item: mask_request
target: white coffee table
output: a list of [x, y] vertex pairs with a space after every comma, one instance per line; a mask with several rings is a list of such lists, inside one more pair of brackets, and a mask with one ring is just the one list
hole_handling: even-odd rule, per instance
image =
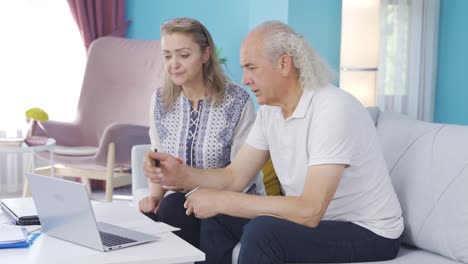
[[[157, 235], [160, 239], [154, 242], [144, 244], [105, 253], [81, 246], [42, 234], [36, 240], [30, 248], [4, 249], [0, 249], [0, 257], [1, 263], [47, 264], [54, 263], [79, 264], [83, 263], [90, 264], [115, 263], [124, 264], [150, 264], [158, 263], [162, 264], [181, 263], [192, 263], [205, 260], [205, 254], [180, 238], [171, 232]], [[95, 207], [96, 218], [101, 221], [117, 224], [122, 223], [122, 221], [131, 221], [133, 214], [123, 213], [121, 204], [117, 205], [114, 203], [105, 203]], [[7, 216], [0, 210], [0, 224], [8, 220]]]

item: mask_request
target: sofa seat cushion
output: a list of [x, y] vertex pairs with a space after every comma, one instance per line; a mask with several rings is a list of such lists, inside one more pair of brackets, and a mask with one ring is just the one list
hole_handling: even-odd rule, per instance
[[[401, 246], [397, 257], [393, 260], [388, 261], [370, 262], [360, 262], [354, 264], [420, 264], [460, 264], [458, 262], [437, 254], [424, 250], [405, 246]], [[238, 263], [237, 261], [241, 246], [239, 242], [233, 250], [232, 257], [232, 263]]]
[[440, 255], [424, 250], [410, 247], [402, 246], [399, 252], [398, 257], [393, 260], [388, 261], [372, 262], [366, 262], [354, 263], [357, 264], [419, 264], [417, 263], [424, 264], [458, 264], [460, 263]]
[[[402, 207], [405, 224], [405, 230], [403, 234], [403, 242], [447, 257], [457, 261], [468, 263], [468, 207], [466, 203], [468, 199], [468, 126], [437, 124], [412, 120], [402, 115], [388, 112], [382, 112], [377, 123], [377, 129], [392, 182]], [[423, 260], [417, 263], [425, 263]]]
[[452, 260], [438, 254], [433, 253], [425, 250], [403, 246], [402, 246], [396, 259], [390, 261], [378, 262], [368, 262], [365, 264], [379, 264], [377, 263], [386, 264], [405, 264], [413, 263], [436, 264], [459, 264], [459, 262]]

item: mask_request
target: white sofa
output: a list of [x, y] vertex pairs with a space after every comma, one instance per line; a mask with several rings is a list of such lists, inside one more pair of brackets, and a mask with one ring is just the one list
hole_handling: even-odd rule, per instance
[[[405, 230], [403, 236], [403, 244], [397, 258], [391, 261], [373, 263], [408, 264], [412, 263], [433, 264], [445, 264], [468, 263], [468, 126], [448, 125], [423, 122], [409, 119], [402, 115], [386, 112], [380, 112], [378, 108], [368, 108], [375, 122], [391, 177], [394, 186], [402, 207], [405, 221]], [[135, 203], [148, 193], [146, 179], [143, 175], [142, 168], [143, 155], [149, 150], [149, 145], [134, 146], [132, 151], [133, 191]], [[237, 257], [240, 245], [233, 250], [233, 263], [237, 263]]]
[[378, 108], [368, 109], [374, 119], [392, 181], [402, 207], [405, 225], [403, 236], [403, 245], [398, 256], [395, 260], [379, 263], [416, 263], [435, 264], [468, 263], [468, 126], [438, 124], [413, 120], [399, 114], [387, 112], [380, 112]]

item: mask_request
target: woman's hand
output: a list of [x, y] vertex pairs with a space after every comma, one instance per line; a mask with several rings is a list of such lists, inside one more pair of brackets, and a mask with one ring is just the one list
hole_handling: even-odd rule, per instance
[[148, 196], [139, 201], [139, 208], [140, 212], [147, 213], [154, 213], [156, 214], [160, 204], [161, 198], [153, 196]]

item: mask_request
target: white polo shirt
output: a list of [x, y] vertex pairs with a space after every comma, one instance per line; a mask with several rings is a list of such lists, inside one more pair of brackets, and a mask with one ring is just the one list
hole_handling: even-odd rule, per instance
[[344, 91], [333, 86], [329, 85], [315, 90], [305, 89], [299, 102], [293, 114], [285, 120], [280, 107], [262, 105], [257, 113], [256, 121], [250, 131], [246, 143], [257, 149], [269, 150], [275, 170], [281, 183], [283, 193], [288, 196], [298, 196], [303, 192], [305, 181], [309, 167], [322, 164], [342, 164], [346, 165], [335, 194], [322, 220], [328, 220], [352, 222], [370, 230], [381, 236], [394, 239], [399, 237], [403, 231], [403, 221], [401, 208], [391, 183], [375, 127], [367, 110], [352, 96]]

